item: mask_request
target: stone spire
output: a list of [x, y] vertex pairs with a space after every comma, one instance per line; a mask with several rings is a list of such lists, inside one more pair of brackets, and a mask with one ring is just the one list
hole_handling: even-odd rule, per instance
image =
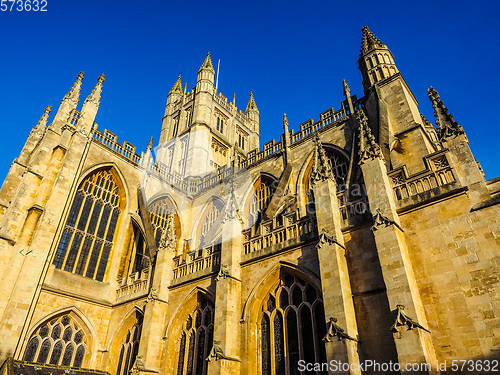
[[251, 92], [248, 103], [247, 104], [245, 111], [246, 113], [252, 111], [257, 111], [258, 113], [258, 109], [256, 103], [254, 99], [253, 92]]
[[75, 105], [78, 103], [79, 99], [82, 82], [84, 78], [84, 73], [80, 72], [77, 77], [75, 82], [73, 86], [63, 99], [63, 101], [67, 100], [71, 101], [75, 103]]
[[465, 134], [463, 127], [456, 121], [453, 119], [453, 115], [450, 114], [447, 107], [445, 107], [437, 91], [431, 86], [428, 90], [428, 96], [432, 103], [434, 111], [434, 115], [436, 119], [436, 123], [438, 127], [437, 132], [438, 137], [440, 141], [460, 135]]
[[319, 181], [323, 181], [329, 179], [335, 183], [336, 182], [331, 166], [330, 162], [322, 145], [317, 132], [316, 132], [313, 139], [315, 148], [314, 149], [314, 160], [312, 173], [311, 178], [313, 185]]
[[285, 113], [283, 117], [283, 132], [284, 130], [283, 139], [283, 150], [284, 164], [288, 164], [288, 159], [290, 143], [290, 138], [289, 125], [286, 113]]
[[199, 71], [204, 70], [209, 70], [213, 72], [215, 71], [212, 63], [210, 51], [209, 51], [203, 63], [199, 69]]
[[345, 79], [343, 81], [343, 94], [346, 99], [347, 100], [349, 109], [351, 114], [354, 113], [354, 107], [352, 101], [350, 92], [351, 92], [349, 87]]
[[362, 37], [361, 54], [365, 53], [373, 49], [378, 47], [383, 48], [387, 48], [387, 46], [380, 41], [369, 29], [368, 26], [363, 26], [362, 31]]
[[51, 111], [52, 107], [51, 105], [48, 105], [45, 110], [39, 121], [37, 123], [32, 130], [32, 133], [38, 135], [43, 135], [45, 131], [47, 124], [49, 115]]
[[79, 100], [82, 81], [84, 77], [84, 73], [80, 72], [77, 77], [75, 82], [73, 86], [70, 90], [64, 97], [61, 102], [58, 110], [55, 115], [52, 124], [49, 126], [57, 132], [58, 132], [65, 126], [72, 112], [77, 108]]
[[356, 112], [356, 117], [359, 124], [358, 144], [359, 150], [358, 149], [359, 163], [360, 165], [365, 163], [366, 160], [372, 160], [376, 158], [383, 158], [381, 151], [380, 146], [376, 143], [375, 138], [372, 134], [371, 129], [368, 124], [368, 120], [363, 110], [359, 108]]
[[93, 89], [91, 93], [86, 99], [84, 103], [84, 105], [88, 102], [95, 104], [95, 105], [99, 107], [102, 90], [103, 83], [105, 79], [105, 78], [104, 74], [101, 74], [98, 78], [97, 82]]
[[172, 93], [183, 94], [182, 87], [181, 76], [180, 73], [174, 85], [170, 91], [170, 93]]
[[147, 147], [147, 151], [151, 151], [150, 152], [152, 151], [153, 143], [153, 137], [150, 137], [149, 143], [148, 143]]
[[362, 27], [362, 41], [360, 55], [358, 62], [359, 64], [359, 68], [363, 76], [363, 86], [366, 94], [374, 84], [384, 81], [388, 78], [399, 73], [399, 71], [394, 61], [394, 57], [388, 47], [384, 44], [371, 32], [367, 26]]

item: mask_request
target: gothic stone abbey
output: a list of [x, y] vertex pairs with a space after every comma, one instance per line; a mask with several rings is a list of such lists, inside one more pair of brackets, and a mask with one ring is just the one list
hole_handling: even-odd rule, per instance
[[[464, 128], [453, 117], [434, 88], [428, 90], [437, 128], [420, 114], [416, 100], [395, 63], [392, 52], [365, 26], [359, 63], [365, 96], [352, 95], [345, 80], [343, 84], [345, 99], [337, 110], [329, 109], [293, 130], [284, 116], [282, 139], [265, 143], [259, 152], [259, 111], [252, 94], [244, 112], [214, 88], [214, 70], [209, 53], [199, 70], [196, 86], [190, 91], [182, 87], [180, 76], [169, 93], [158, 144], [139, 154], [131, 143], [119, 143], [115, 134], [95, 124], [104, 79], [103, 75], [78, 110], [82, 72], [49, 122], [50, 105], [32, 130], [18, 158], [14, 160], [0, 191], [0, 346], [1, 374], [139, 374], [256, 375], [410, 373], [405, 366], [426, 362], [432, 367], [420, 373], [444, 373], [436, 364], [456, 360], [492, 361], [500, 357], [500, 178], [486, 181], [480, 166], [471, 153]], [[327, 363], [398, 363], [401, 371], [352, 366], [345, 370], [300, 368], [298, 364]]]

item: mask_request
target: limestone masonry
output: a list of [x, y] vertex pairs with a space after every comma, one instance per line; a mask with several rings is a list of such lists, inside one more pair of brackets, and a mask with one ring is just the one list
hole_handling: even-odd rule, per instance
[[[260, 375], [410, 373], [407, 366], [429, 364], [424, 373], [491, 373], [500, 358], [500, 177], [486, 181], [480, 165], [471, 153], [465, 130], [474, 124], [459, 125], [432, 86], [428, 91], [437, 127], [424, 118], [389, 49], [368, 28], [363, 26], [359, 68], [363, 77], [364, 96], [357, 98], [343, 81], [345, 101], [293, 129], [284, 115], [282, 139], [269, 141], [259, 150], [259, 111], [252, 93], [243, 111], [214, 88], [215, 73], [209, 53], [199, 69], [196, 86], [189, 92], [179, 77], [169, 92], [158, 145], [153, 147], [153, 138], [140, 156], [132, 144], [118, 141], [118, 136], [95, 123], [104, 81], [102, 74], [90, 94], [79, 108], [80, 87], [84, 76], [81, 72], [50, 122], [50, 105], [30, 133], [20, 155], [13, 162], [0, 191], [0, 360], [0, 374], [48, 375], [52, 374], [175, 375], [256, 374]], [[340, 371], [298, 366], [332, 361], [351, 364], [371, 362], [399, 364], [400, 372], [354, 367]], [[454, 360], [470, 360], [483, 366], [482, 372], [450, 367]], [[437, 367], [446, 361], [448, 369]]]

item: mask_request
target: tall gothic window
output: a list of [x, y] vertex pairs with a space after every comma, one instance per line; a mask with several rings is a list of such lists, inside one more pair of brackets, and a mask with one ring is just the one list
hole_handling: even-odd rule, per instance
[[[320, 291], [299, 277], [288, 274], [281, 278], [277, 287], [267, 296], [262, 306], [260, 322], [261, 375], [296, 375], [300, 374], [298, 367], [299, 360], [303, 360], [308, 363], [326, 363], [325, 345], [321, 340], [326, 334], [324, 310]], [[311, 374], [323, 375], [323, 372], [312, 372]]]
[[101, 281], [103, 280], [113, 243], [113, 239], [120, 211], [119, 205], [120, 197], [118, 191], [118, 186], [110, 170], [101, 170], [88, 176], [81, 184], [74, 199], [66, 225], [53, 262], [57, 268]]
[[259, 180], [255, 184], [254, 188], [255, 194], [250, 204], [250, 214], [251, 222], [255, 222], [258, 214], [266, 209], [271, 199], [273, 194], [276, 187], [277, 182], [271, 178], [266, 176], [261, 176]]
[[117, 370], [115, 375], [128, 375], [136, 359], [138, 352], [139, 347], [142, 328], [143, 320], [143, 315], [136, 311], [136, 316], [137, 320], [135, 324], [129, 329], [120, 346], [120, 351]]
[[[150, 204], [148, 209], [150, 213], [151, 220], [154, 230], [154, 235], [157, 246], [160, 242], [163, 231], [166, 227], [168, 215], [173, 213], [175, 214], [175, 209], [171, 201], [167, 198], [162, 198], [156, 200]], [[179, 220], [176, 214], [174, 219], [176, 230], [177, 239], [180, 235], [181, 232], [177, 233], [178, 229], [180, 232], [180, 225]]]
[[224, 205], [220, 200], [216, 199], [212, 199], [208, 206], [205, 210], [205, 216], [202, 222], [202, 231], [201, 233], [204, 237], [210, 230], [217, 219], [224, 206]]
[[207, 358], [211, 350], [213, 339], [214, 307], [212, 302], [205, 298], [201, 298], [196, 309], [188, 318], [184, 326], [181, 337], [177, 367], [177, 375], [207, 375]]
[[131, 265], [132, 269], [132, 273], [140, 272], [144, 269], [149, 267], [150, 261], [151, 263], [149, 249], [147, 245], [144, 237], [142, 233], [139, 228], [134, 225], [133, 229], [133, 233], [132, 252], [131, 251], [133, 261]]
[[71, 315], [66, 314], [43, 324], [34, 332], [28, 343], [23, 360], [25, 361], [46, 364], [76, 367], [81, 367], [86, 353], [88, 352], [85, 335], [75, 320]]

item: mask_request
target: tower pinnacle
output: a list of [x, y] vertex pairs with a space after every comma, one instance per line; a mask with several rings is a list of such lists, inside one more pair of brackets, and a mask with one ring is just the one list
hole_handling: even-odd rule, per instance
[[387, 46], [380, 41], [369, 29], [368, 26], [363, 26], [362, 31], [362, 39], [361, 54], [365, 53], [377, 47], [383, 48], [387, 48]]
[[183, 93], [182, 88], [181, 76], [180, 73], [174, 85], [170, 91], [170, 93], [176, 93], [181, 94]]
[[434, 111], [434, 115], [436, 119], [436, 123], [438, 126], [437, 133], [440, 141], [460, 135], [465, 134], [463, 127], [456, 121], [453, 119], [453, 115], [449, 113], [448, 109], [441, 100], [439, 95], [437, 91], [431, 86], [428, 90], [428, 96], [432, 103]]
[[212, 63], [210, 51], [209, 51], [204, 61], [199, 70], [210, 70], [214, 72], [213, 64]]
[[86, 99], [84, 103], [91, 102], [98, 106], [100, 104], [100, 100], [101, 96], [103, 83], [105, 79], [105, 78], [104, 74], [101, 74], [98, 78], [97, 82], [93, 89], [91, 93]]
[[63, 101], [65, 100], [69, 100], [75, 103], [78, 103], [80, 94], [81, 85], [84, 78], [84, 73], [80, 72], [78, 75], [76, 80], [73, 86], [63, 99]]
[[256, 103], [254, 99], [253, 92], [251, 92], [249, 100], [246, 107], [245, 112], [256, 111], [258, 112], [258, 109]]

